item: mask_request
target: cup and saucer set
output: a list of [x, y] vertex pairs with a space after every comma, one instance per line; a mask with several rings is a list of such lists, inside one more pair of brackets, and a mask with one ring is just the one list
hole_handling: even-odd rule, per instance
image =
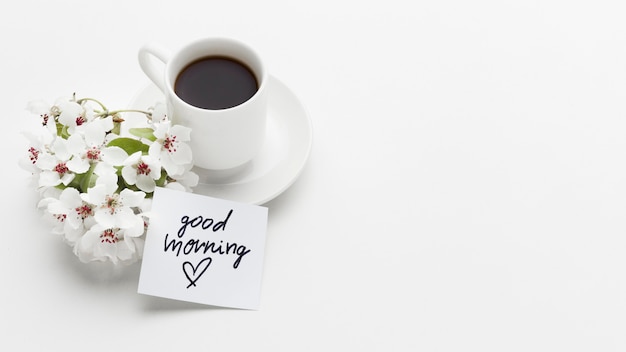
[[[312, 141], [312, 127], [308, 113], [298, 97], [281, 81], [267, 72], [258, 54], [248, 45], [229, 38], [205, 38], [193, 42], [172, 54], [156, 44], [145, 44], [139, 51], [139, 62], [142, 69], [152, 82], [137, 93], [130, 103], [129, 109], [144, 109], [158, 102], [166, 103], [168, 114], [174, 122], [192, 129], [190, 144], [194, 160], [194, 172], [199, 175], [199, 184], [193, 188], [193, 193], [244, 203], [260, 205], [273, 199], [291, 186], [298, 177], [305, 166], [310, 153]], [[203, 101], [204, 96], [193, 96], [197, 92], [209, 92], [214, 90], [217, 101]], [[248, 93], [244, 92], [248, 73], [256, 83], [255, 89]]]

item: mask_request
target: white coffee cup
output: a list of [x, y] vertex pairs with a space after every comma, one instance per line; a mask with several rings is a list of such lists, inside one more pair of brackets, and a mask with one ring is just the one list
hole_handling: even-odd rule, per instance
[[[265, 137], [267, 98], [268, 74], [264, 65], [257, 52], [245, 44], [229, 38], [204, 38], [186, 45], [172, 54], [157, 44], [150, 43], [141, 47], [138, 54], [139, 64], [144, 72], [165, 95], [168, 114], [173, 122], [192, 129], [190, 146], [193, 152], [194, 166], [211, 170], [226, 170], [241, 166], [252, 160], [262, 146]], [[175, 82], [181, 71], [189, 64], [199, 59], [213, 56], [220, 56], [232, 58], [248, 66], [255, 76], [258, 86], [256, 93], [248, 100], [234, 107], [215, 110], [196, 107], [182, 100], [175, 92]]]

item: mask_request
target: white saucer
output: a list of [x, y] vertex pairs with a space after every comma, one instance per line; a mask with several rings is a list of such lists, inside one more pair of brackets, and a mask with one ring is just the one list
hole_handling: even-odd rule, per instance
[[[232, 175], [218, 174], [213, 171], [195, 168], [194, 171], [200, 175], [200, 183], [192, 189], [194, 193], [251, 204], [264, 204], [277, 196], [287, 189], [297, 178], [304, 167], [309, 156], [312, 142], [312, 128], [309, 116], [300, 101], [287, 86], [274, 77], [270, 77], [267, 132], [265, 144], [254, 159]], [[158, 102], [164, 102], [164, 97], [160, 90], [154, 85], [150, 84], [138, 93], [130, 104], [129, 109], [140, 109], [144, 110]]]

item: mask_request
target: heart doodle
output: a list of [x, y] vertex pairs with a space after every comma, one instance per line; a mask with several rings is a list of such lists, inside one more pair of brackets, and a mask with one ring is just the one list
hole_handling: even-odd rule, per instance
[[212, 257], [208, 257], [203, 259], [195, 266], [190, 262], [186, 261], [182, 264], [182, 268], [185, 275], [190, 282], [187, 288], [192, 286], [196, 286], [197, 281], [204, 273], [210, 265], [212, 261]]

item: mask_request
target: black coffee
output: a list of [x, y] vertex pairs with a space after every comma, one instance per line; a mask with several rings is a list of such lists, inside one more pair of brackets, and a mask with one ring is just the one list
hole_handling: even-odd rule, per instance
[[174, 88], [177, 95], [186, 102], [196, 107], [215, 110], [228, 108], [236, 106], [250, 99], [258, 89], [258, 85], [255, 75], [246, 65], [232, 58], [221, 56], [210, 56], [196, 60], [185, 67], [177, 77]]

